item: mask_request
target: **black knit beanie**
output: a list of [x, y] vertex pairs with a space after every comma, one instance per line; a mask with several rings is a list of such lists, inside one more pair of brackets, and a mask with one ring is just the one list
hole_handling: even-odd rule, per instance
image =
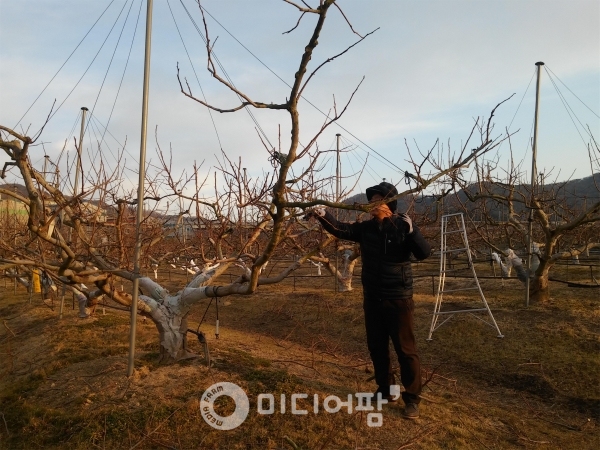
[[[369, 202], [372, 198], [375, 194], [381, 195], [384, 199], [393, 197], [399, 194], [395, 186], [387, 182], [383, 182], [375, 186], [370, 187], [366, 189], [366, 195]], [[397, 208], [397, 200], [386, 202], [392, 213], [395, 213]]]

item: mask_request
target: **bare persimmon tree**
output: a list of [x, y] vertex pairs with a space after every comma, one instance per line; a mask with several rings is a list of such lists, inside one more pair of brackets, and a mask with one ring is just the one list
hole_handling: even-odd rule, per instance
[[[279, 149], [266, 147], [273, 165], [273, 171], [260, 178], [248, 178], [240, 162], [234, 163], [224, 153], [214, 179], [214, 195], [208, 199], [200, 197], [199, 191], [213, 183], [212, 176], [200, 176], [201, 167], [194, 167], [194, 173], [177, 177], [173, 175], [168, 158], [161, 153], [162, 168], [149, 177], [145, 203], [181, 203], [176, 212], [175, 227], [180, 226], [185, 215], [195, 216], [196, 227], [191, 240], [176, 246], [165, 246], [166, 239], [174, 231], [165, 227], [165, 219], [149, 210], [145, 214], [141, 256], [154, 264], [173, 257], [195, 255], [203, 267], [183, 289], [173, 295], [149, 277], [141, 277], [139, 285], [143, 292], [136, 306], [140, 313], [151, 318], [159, 331], [162, 361], [167, 362], [190, 356], [186, 343], [187, 315], [194, 305], [208, 298], [253, 294], [259, 286], [280, 282], [309, 260], [325, 263], [340, 280], [347, 279], [358, 254], [350, 253], [345, 271], [334, 268], [324, 253], [335, 241], [331, 235], [316, 239], [321, 233], [315, 224], [302, 219], [307, 210], [319, 205], [348, 211], [353, 210], [367, 212], [375, 205], [343, 203], [331, 194], [331, 177], [322, 175], [318, 165], [328, 151], [319, 149], [318, 140], [328, 128], [344, 115], [360, 83], [340, 110], [334, 102], [330, 112], [305, 146], [300, 146], [300, 123], [299, 104], [308, 83], [314, 81], [323, 66], [343, 55], [372, 33], [361, 36], [344, 50], [317, 65], [309, 72], [314, 51], [331, 8], [341, 13], [351, 30], [356, 33], [335, 0], [321, 0], [316, 8], [300, 6], [288, 0], [283, 0], [299, 10], [300, 19], [313, 16], [315, 23], [307, 43], [302, 52], [290, 90], [283, 101], [276, 103], [258, 101], [232, 84], [222, 76], [213, 62], [212, 45], [205, 20], [207, 67], [212, 77], [239, 96], [241, 103], [231, 107], [217, 107], [195, 97], [178, 72], [177, 76], [183, 93], [203, 106], [222, 113], [234, 113], [246, 107], [272, 110], [286, 114], [290, 127], [289, 142]], [[14, 250], [14, 257], [5, 253], [0, 267], [42, 267], [58, 282], [72, 287], [85, 305], [90, 306], [101, 296], [106, 296], [123, 305], [131, 307], [132, 295], [114, 288], [118, 279], [134, 280], [131, 256], [135, 237], [131, 221], [135, 211], [133, 192], [124, 192], [119, 180], [123, 177], [119, 168], [109, 175], [100, 169], [82, 193], [70, 196], [47, 180], [30, 162], [29, 153], [35, 140], [1, 126], [0, 147], [7, 153], [26, 187], [27, 195], [17, 198], [28, 207], [29, 242]], [[437, 146], [424, 153], [408, 150], [407, 164], [411, 169], [404, 174], [410, 184], [397, 197], [409, 196], [431, 187], [442, 180], [453, 179], [466, 167], [482, 155], [497, 147], [507, 136], [494, 136], [492, 119], [499, 103], [492, 111], [488, 119], [478, 118], [464, 146], [455, 152], [436, 153]], [[265, 265], [284, 248], [294, 248], [299, 256], [276, 274], [266, 276], [263, 272]], [[115, 220], [102, 221], [86, 212], [85, 199], [94, 195], [111, 208]], [[236, 276], [229, 284], [216, 284], [216, 278], [229, 269], [235, 270]], [[79, 289], [81, 282], [95, 287], [93, 291], [83, 292]], [[1, 192], [16, 199], [10, 192]], [[187, 193], [191, 184], [193, 195]]]
[[592, 136], [588, 149], [593, 184], [592, 195], [572, 192], [568, 181], [550, 180], [551, 172], [537, 174], [537, 181], [533, 186], [526, 181], [523, 167], [511, 161], [509, 168], [501, 168], [497, 158], [480, 164], [474, 172], [476, 179], [472, 182], [457, 178], [457, 184], [463, 189], [457, 197], [471, 218], [474, 231], [479, 238], [497, 252], [507, 256], [507, 249], [523, 249], [523, 254], [528, 255], [528, 224], [531, 216], [533, 223], [532, 241], [536, 244], [539, 263], [532, 266], [530, 275], [524, 274], [524, 278], [530, 277], [530, 300], [545, 303], [550, 299], [549, 275], [552, 268], [559, 261], [577, 257], [600, 245], [597, 229], [600, 222], [600, 179], [597, 175], [600, 170], [600, 149]]

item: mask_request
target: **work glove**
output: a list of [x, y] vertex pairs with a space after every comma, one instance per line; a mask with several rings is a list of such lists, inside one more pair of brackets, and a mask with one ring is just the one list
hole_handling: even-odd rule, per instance
[[407, 224], [409, 230], [407, 234], [411, 234], [413, 231], [413, 226], [411, 218], [405, 213], [401, 214], [399, 214], [399, 218]]
[[324, 217], [326, 213], [326, 212], [325, 208], [323, 208], [319, 207], [308, 211], [304, 217], [305, 221], [306, 220], [312, 217]]

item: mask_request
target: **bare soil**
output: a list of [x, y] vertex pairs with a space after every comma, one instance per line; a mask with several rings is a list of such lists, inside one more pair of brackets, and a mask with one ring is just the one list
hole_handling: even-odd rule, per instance
[[[571, 288], [565, 283], [552, 282], [550, 304], [524, 306], [524, 287], [518, 280], [481, 279], [482, 286], [504, 337], [497, 339], [495, 329], [468, 314], [457, 315], [433, 334], [433, 341], [427, 341], [437, 280], [425, 275], [415, 282], [416, 329], [426, 381], [420, 419], [411, 422], [401, 419], [401, 405], [384, 405], [382, 427], [367, 427], [366, 412], [312, 413], [312, 397], [317, 393], [321, 401], [330, 394], [345, 398], [352, 393], [373, 391], [372, 368], [366, 348], [362, 308], [362, 291], [357, 277], [352, 293], [335, 293], [332, 277], [320, 276], [305, 268], [279, 285], [260, 288], [254, 296], [222, 298], [219, 309], [220, 335], [215, 337], [216, 312], [213, 301], [200, 327], [207, 335], [213, 363], [209, 368], [201, 357], [164, 367], [156, 364], [159, 349], [156, 329], [149, 320], [138, 319], [135, 375], [126, 377], [129, 327], [129, 313], [100, 305], [91, 319], [79, 319], [68, 296], [62, 321], [58, 317], [58, 300], [43, 302], [38, 293], [31, 298], [20, 285], [15, 296], [11, 282], [0, 282], [0, 448], [49, 448], [306, 449], [503, 449], [507, 448], [600, 449], [600, 288]], [[198, 401], [207, 387], [223, 380], [241, 385], [250, 398], [250, 412], [245, 422], [235, 430], [221, 431], [210, 427], [202, 418]], [[302, 416], [278, 413], [279, 399], [283, 393], [289, 403], [292, 393], [307, 393], [309, 398], [298, 403], [309, 412]], [[445, 308], [473, 307], [478, 304], [475, 290], [446, 297]], [[587, 266], [556, 270], [556, 277], [590, 284], [591, 280]], [[256, 401], [259, 393], [271, 393], [277, 398], [275, 415], [258, 415]], [[160, 274], [159, 279], [174, 290], [185, 282], [182, 274]], [[190, 328], [196, 330], [209, 302], [195, 308], [190, 317]], [[418, 276], [436, 272], [435, 265], [416, 265]], [[225, 416], [233, 407], [224, 397], [216, 410]], [[202, 348], [193, 334], [187, 334], [192, 350], [202, 355]], [[477, 267], [479, 275], [492, 275], [489, 265]], [[461, 287], [470, 280], [456, 279], [448, 282]]]

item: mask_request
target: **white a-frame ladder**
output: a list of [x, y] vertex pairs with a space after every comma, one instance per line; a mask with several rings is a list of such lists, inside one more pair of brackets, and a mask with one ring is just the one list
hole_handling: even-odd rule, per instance
[[[456, 314], [464, 313], [468, 313], [487, 324], [496, 329], [499, 338], [504, 337], [501, 332], [493, 316], [478, 280], [469, 247], [464, 218], [463, 213], [442, 215], [441, 228], [441, 242], [439, 282], [429, 335], [427, 340], [432, 340], [432, 333], [449, 320]], [[468, 259], [468, 266], [472, 271], [475, 286], [449, 289], [445, 290], [445, 283], [446, 273], [462, 269], [447, 269], [447, 263], [448, 255], [465, 252]], [[477, 308], [445, 311], [441, 311], [442, 307], [443, 294], [445, 293], [478, 289], [484, 308]], [[448, 248], [447, 239], [447, 235], [459, 233], [462, 238], [462, 247], [452, 249]], [[489, 316], [490, 322], [474, 314], [476, 313], [487, 312]], [[438, 319], [445, 315], [445, 319], [438, 323]]]

